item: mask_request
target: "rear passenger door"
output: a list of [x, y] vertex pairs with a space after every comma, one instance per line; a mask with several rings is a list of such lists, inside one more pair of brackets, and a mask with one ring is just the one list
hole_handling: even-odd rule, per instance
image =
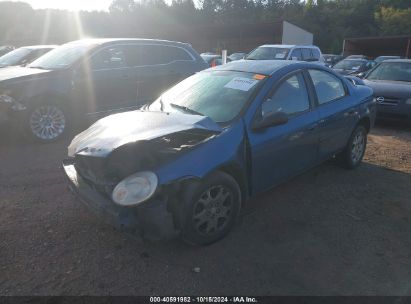
[[324, 70], [312, 69], [308, 70], [316, 96], [320, 121], [320, 134], [319, 157], [323, 159], [328, 158], [345, 147], [357, 120], [358, 113], [356, 103], [349, 97], [347, 88], [342, 80], [334, 75]]
[[153, 101], [169, 88], [185, 78], [191, 75], [192, 66], [195, 60], [185, 49], [175, 46], [153, 44], [149, 45], [137, 45], [133, 47], [136, 58], [132, 63], [135, 77], [135, 81], [137, 85], [137, 103], [140, 105]]

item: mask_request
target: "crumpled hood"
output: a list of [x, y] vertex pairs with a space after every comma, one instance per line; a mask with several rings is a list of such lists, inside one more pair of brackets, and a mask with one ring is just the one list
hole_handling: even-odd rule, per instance
[[49, 73], [53, 71], [24, 67], [17, 66], [17, 67], [12, 66], [14, 67], [9, 67], [1, 68], [0, 71], [0, 82], [8, 80], [17, 80], [24, 79], [27, 77], [31, 77], [39, 75], [46, 75], [46, 73]]
[[196, 115], [192, 115], [176, 112], [177, 113], [136, 111], [132, 111], [113, 115], [104, 118], [98, 121], [89, 128], [75, 137], [68, 148], [68, 156], [73, 157], [79, 152], [102, 157], [106, 156], [116, 149], [126, 144], [143, 140], [150, 140], [174, 133], [195, 129], [208, 130], [212, 132], [221, 132], [222, 130], [220, 126], [208, 117]]

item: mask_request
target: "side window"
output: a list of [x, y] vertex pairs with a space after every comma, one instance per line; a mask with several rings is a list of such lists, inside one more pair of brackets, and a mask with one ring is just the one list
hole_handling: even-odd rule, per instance
[[91, 66], [93, 70], [107, 69], [120, 68], [126, 66], [126, 62], [124, 53], [121, 47], [110, 47], [112, 48], [107, 48], [100, 51], [91, 58]]
[[311, 50], [307, 48], [303, 48], [302, 51], [303, 59], [304, 61], [308, 61], [312, 58], [311, 51]]
[[312, 55], [314, 59], [319, 60], [320, 60], [321, 55], [319, 50], [315, 48], [314, 48], [310, 51], [312, 51]]
[[164, 53], [165, 60], [166, 58], [167, 63], [180, 60], [188, 61], [192, 61], [193, 60], [191, 56], [185, 50], [181, 48], [170, 46], [166, 46], [168, 47], [164, 47], [165, 55]]
[[302, 60], [302, 56], [301, 49], [294, 49], [291, 54], [290, 59], [293, 59], [294, 57], [298, 58], [296, 59], [300, 61]]
[[296, 115], [302, 112], [309, 110], [310, 106], [309, 98], [307, 90], [304, 79], [301, 73], [299, 73], [294, 75], [283, 81], [273, 94], [262, 105], [262, 118], [274, 112], [283, 112], [287, 114], [291, 117]]
[[346, 95], [345, 89], [343, 84], [341, 80], [333, 75], [325, 71], [317, 70], [309, 70], [309, 73], [313, 82], [318, 99], [319, 104], [324, 104], [333, 101], [342, 97]]
[[141, 59], [143, 63], [143, 65], [149, 65], [166, 64], [170, 62], [169, 54], [167, 53], [168, 49], [167, 47], [160, 45], [143, 45], [145, 46], [141, 46]]

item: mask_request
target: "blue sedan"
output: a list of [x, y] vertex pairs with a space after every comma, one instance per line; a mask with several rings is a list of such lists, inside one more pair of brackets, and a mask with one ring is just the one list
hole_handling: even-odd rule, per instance
[[234, 225], [242, 206], [247, 199], [313, 167], [335, 156], [348, 168], [356, 168], [361, 162], [366, 149], [367, 135], [375, 121], [375, 107], [372, 90], [366, 86], [356, 85], [327, 68], [316, 64], [291, 61], [238, 61], [193, 75], [170, 89], [155, 101], [139, 110], [106, 117], [75, 137], [68, 149], [69, 157], [63, 164], [70, 188], [90, 209], [115, 226], [138, 232], [151, 239], [178, 235], [190, 243], [203, 245], [212, 243], [227, 235]]

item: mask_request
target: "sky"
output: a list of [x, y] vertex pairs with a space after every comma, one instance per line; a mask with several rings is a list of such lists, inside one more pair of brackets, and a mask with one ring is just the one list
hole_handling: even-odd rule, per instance
[[[34, 9], [41, 9], [48, 8], [70, 10], [107, 10], [112, 2], [112, 0], [21, 0], [21, 2], [26, 2], [30, 4]], [[1, 1], [7, 1], [5, 0], [0, 0]]]

